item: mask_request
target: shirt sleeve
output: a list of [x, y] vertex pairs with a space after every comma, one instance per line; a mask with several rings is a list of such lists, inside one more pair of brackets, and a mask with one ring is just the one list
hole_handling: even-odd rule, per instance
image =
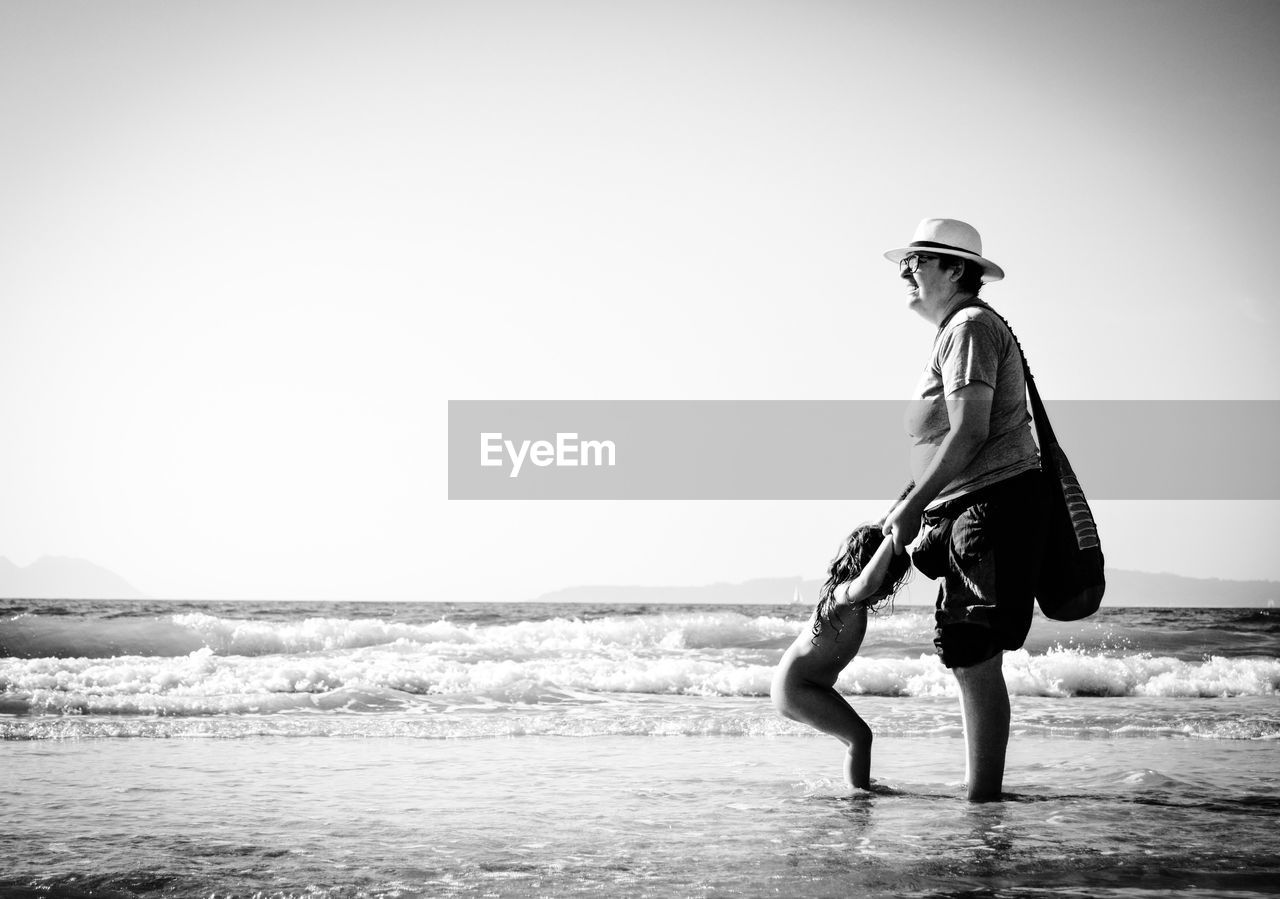
[[1000, 349], [998, 335], [988, 324], [977, 319], [967, 319], [960, 322], [945, 335], [939, 349], [939, 367], [944, 394], [949, 395], [972, 383], [983, 383], [995, 389], [1000, 359]]

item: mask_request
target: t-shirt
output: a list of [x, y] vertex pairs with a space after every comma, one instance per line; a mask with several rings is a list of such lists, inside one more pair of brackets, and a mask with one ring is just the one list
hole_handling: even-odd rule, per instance
[[917, 481], [922, 477], [950, 428], [945, 397], [972, 383], [981, 382], [994, 388], [988, 438], [968, 466], [940, 492], [932, 507], [991, 484], [1039, 467], [1039, 456], [1032, 434], [1021, 354], [1011, 333], [996, 314], [983, 306], [973, 306], [954, 314], [936, 339], [929, 364], [919, 382], [905, 419], [907, 433], [913, 440], [910, 470]]

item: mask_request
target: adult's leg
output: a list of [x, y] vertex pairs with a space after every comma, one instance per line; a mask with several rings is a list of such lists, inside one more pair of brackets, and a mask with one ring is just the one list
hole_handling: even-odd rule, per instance
[[961, 707], [966, 742], [966, 778], [969, 799], [976, 801], [991, 801], [1001, 798], [1006, 752], [1010, 729], [1010, 703], [1002, 669], [1002, 652], [992, 658], [971, 666], [954, 668], [961, 694]]
[[1000, 798], [1010, 725], [1010, 703], [1002, 668], [1002, 651], [1021, 648], [1032, 620], [1034, 587], [1043, 541], [1042, 484], [1039, 471], [1017, 477], [985, 491], [983, 499], [961, 512], [953, 524], [950, 569], [939, 597], [937, 644], [945, 664], [955, 671], [960, 690], [966, 741], [966, 778], [970, 799], [982, 801]]
[[[1031, 624], [1034, 606], [1034, 587], [1040, 568], [1045, 530], [1043, 482], [1041, 472], [1032, 472], [1009, 481], [989, 510], [994, 541], [989, 558], [994, 564], [994, 589], [991, 595], [998, 605], [989, 621], [993, 626], [992, 637], [1000, 649], [1011, 650], [1022, 647]], [[961, 663], [954, 669], [960, 686], [966, 737], [966, 777], [970, 799], [981, 801], [1000, 799], [1011, 718], [1008, 690], [1002, 671], [1002, 652], [996, 652], [993, 658], [976, 664]]]

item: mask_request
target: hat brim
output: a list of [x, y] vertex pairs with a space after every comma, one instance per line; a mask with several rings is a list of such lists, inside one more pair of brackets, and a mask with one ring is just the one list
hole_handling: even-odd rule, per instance
[[902, 259], [911, 254], [942, 255], [952, 256], [976, 262], [981, 265], [983, 273], [981, 279], [983, 283], [988, 283], [1002, 280], [1005, 274], [1002, 268], [993, 262], [981, 256], [957, 249], [942, 250], [928, 247], [904, 247], [885, 252], [884, 257], [895, 264], [900, 263]]

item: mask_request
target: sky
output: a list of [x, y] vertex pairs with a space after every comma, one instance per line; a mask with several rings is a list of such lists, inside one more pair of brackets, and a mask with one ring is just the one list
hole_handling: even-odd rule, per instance
[[[970, 2], [899, 4], [825, 0], [476, 0], [448, 2], [6, 2], [0, 9], [0, 461], [0, 555], [24, 565], [45, 554], [88, 558], [158, 598], [520, 600], [579, 584], [694, 584], [820, 573], [850, 525], [880, 513], [899, 485], [859, 502], [471, 502], [447, 500], [447, 401], [481, 399], [905, 399], [927, 357], [932, 327], [912, 313], [884, 251], [908, 241], [919, 219], [943, 215], [973, 222], [1008, 278], [983, 292], [1014, 324], [1046, 399], [1280, 399], [1280, 279], [1267, 270], [1280, 237], [1280, 8], [1269, 2]], [[1204, 577], [1280, 579], [1280, 504], [1274, 501], [1094, 501], [1110, 566]]]

